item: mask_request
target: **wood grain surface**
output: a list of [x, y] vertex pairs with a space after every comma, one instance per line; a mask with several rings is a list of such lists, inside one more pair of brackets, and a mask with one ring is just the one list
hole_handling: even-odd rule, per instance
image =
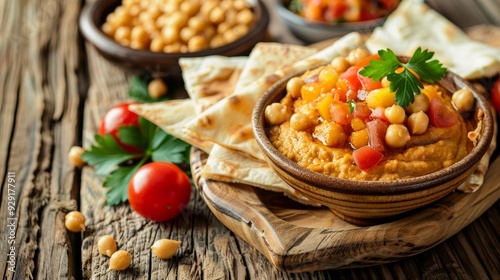
[[[420, 254], [393, 263], [364, 268], [296, 273], [286, 273], [274, 267], [265, 256], [231, 231], [214, 216], [199, 193], [194, 190], [190, 203], [178, 218], [166, 223], [148, 222], [132, 212], [126, 204], [118, 207], [105, 207], [102, 178], [95, 176], [91, 168], [75, 169], [69, 164], [66, 154], [72, 145], [89, 146], [101, 116], [111, 105], [125, 100], [130, 74], [110, 64], [85, 43], [78, 33], [78, 16], [85, 1], [71, 0], [0, 0], [0, 177], [2, 181], [0, 205], [0, 278], [5, 279], [286, 279], [498, 279], [500, 251], [500, 203], [496, 203], [480, 217], [455, 235], [439, 245]], [[132, 267], [122, 272], [107, 272], [108, 258], [97, 254], [96, 243], [98, 237], [106, 233], [114, 235], [120, 248], [132, 253]], [[158, 238], [173, 238], [183, 242], [173, 260], [160, 261], [151, 256], [149, 247]], [[82, 234], [69, 233], [64, 226], [64, 214], [77, 208], [87, 216], [87, 231]], [[272, 38], [281, 42], [299, 42], [287, 33], [272, 8], [270, 31]], [[8, 207], [9, 190], [15, 190], [15, 227], [12, 231], [8, 226], [10, 214]], [[8, 172], [15, 174], [15, 189], [7, 185]], [[12, 248], [15, 268], [7, 262]], [[360, 250], [366, 250], [367, 244], [354, 244]], [[270, 9], [275, 5], [274, 1], [265, 0]]]

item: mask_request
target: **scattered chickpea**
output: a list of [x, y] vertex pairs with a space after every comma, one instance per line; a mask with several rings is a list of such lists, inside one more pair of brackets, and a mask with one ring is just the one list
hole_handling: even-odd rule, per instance
[[239, 11], [236, 17], [238, 23], [249, 26], [250, 25], [251, 25], [254, 19], [254, 16], [252, 12], [248, 9], [244, 9], [244, 10]]
[[129, 252], [123, 250], [119, 250], [112, 254], [112, 255], [109, 262], [109, 269], [112, 270], [124, 270], [128, 268], [130, 266], [131, 262], [131, 256]]
[[82, 147], [76, 146], [72, 146], [69, 151], [68, 154], [68, 159], [70, 163], [71, 164], [76, 167], [78, 168], [82, 168], [85, 164], [85, 162], [81, 157], [84, 152], [84, 150]]
[[65, 215], [65, 225], [68, 230], [72, 232], [80, 232], [85, 230], [85, 218], [81, 212], [77, 211], [72, 211]]
[[265, 117], [268, 123], [272, 125], [279, 125], [286, 121], [288, 118], [290, 113], [288, 111], [288, 107], [280, 103], [273, 103], [269, 105], [268, 105], [265, 110]]
[[452, 97], [452, 101], [455, 107], [461, 112], [467, 112], [469, 111], [473, 108], [475, 100], [473, 95], [470, 90], [466, 87], [463, 88], [453, 93]]
[[331, 62], [331, 64], [335, 70], [339, 73], [345, 72], [351, 65], [350, 64], [345, 57], [335, 57]]
[[286, 89], [288, 93], [293, 97], [291, 98], [298, 99], [300, 96], [301, 98], [301, 89], [304, 84], [304, 81], [299, 77], [293, 77], [287, 82]]
[[155, 241], [155, 242], [151, 247], [151, 249], [154, 255], [160, 259], [169, 259], [173, 257], [178, 249], [181, 242], [179, 241], [167, 239], [162, 239]]
[[389, 88], [390, 86], [390, 82], [388, 80], [387, 76], [386, 76], [382, 78], [381, 82], [381, 86], [385, 88]]
[[210, 22], [214, 24], [218, 24], [223, 22], [225, 19], [225, 14], [223, 9], [217, 6], [215, 7], [214, 7], [210, 13], [209, 18]]
[[430, 101], [426, 94], [416, 94], [414, 98], [414, 102], [408, 105], [405, 109], [408, 114], [410, 114], [415, 113], [420, 111], [427, 112], [430, 106]]
[[105, 235], [101, 237], [100, 237], [97, 245], [99, 253], [103, 255], [110, 257], [116, 252], [117, 248], [115, 239], [110, 235]]
[[386, 132], [385, 139], [387, 145], [392, 148], [401, 148], [405, 146], [406, 144], [411, 138], [407, 128], [404, 125], [400, 124], [392, 124], [390, 125], [389, 125]]
[[390, 123], [397, 124], [402, 124], [404, 121], [406, 117], [405, 109], [397, 105], [392, 105], [392, 106], [385, 109], [384, 114]]
[[366, 49], [360, 48], [356, 48], [350, 52], [346, 58], [346, 59], [351, 65], [355, 65], [356, 63], [370, 55], [370, 54]]
[[163, 81], [163, 80], [156, 78], [158, 79], [153, 79], [148, 85], [148, 90], [149, 94], [153, 99], [157, 99], [165, 95], [166, 94], [168, 89], [166, 84]]
[[421, 111], [409, 115], [408, 120], [408, 126], [412, 134], [417, 134], [415, 135], [423, 134], [427, 131], [429, 123], [429, 119], [428, 115]]
[[204, 49], [208, 47], [208, 43], [205, 37], [199, 35], [195, 35], [188, 40], [188, 50], [191, 52], [199, 51]]

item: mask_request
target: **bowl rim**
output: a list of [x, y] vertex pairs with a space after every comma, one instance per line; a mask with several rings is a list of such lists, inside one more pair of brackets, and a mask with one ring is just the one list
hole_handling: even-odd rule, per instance
[[295, 25], [313, 29], [318, 29], [321, 31], [331, 31], [333, 27], [335, 30], [342, 31], [351, 31], [354, 29], [358, 30], [363, 28], [370, 29], [383, 25], [387, 18], [387, 16], [382, 17], [370, 20], [363, 21], [349, 22], [331, 23], [306, 19], [294, 13], [285, 7], [282, 0], [276, 0], [277, 11], [280, 16], [287, 21]]
[[271, 143], [266, 133], [266, 125], [264, 115], [265, 107], [273, 102], [281, 100], [285, 93], [286, 82], [293, 77], [303, 74], [306, 71], [300, 71], [291, 74], [281, 79], [269, 88], [258, 100], [252, 114], [252, 129], [258, 145], [267, 159], [296, 179], [327, 191], [333, 191], [346, 194], [371, 195], [387, 195], [404, 194], [422, 191], [452, 181], [472, 167], [481, 159], [488, 149], [493, 137], [493, 115], [485, 97], [477, 91], [473, 85], [453, 72], [448, 71], [443, 79], [439, 83], [443, 86], [442, 82], [450, 81], [458, 88], [466, 86], [471, 90], [480, 109], [484, 112], [482, 132], [481, 137], [475, 147], [463, 158], [450, 166], [431, 173], [411, 178], [388, 181], [373, 181], [344, 179], [308, 170], [285, 156]]
[[219, 54], [227, 56], [238, 55], [238, 49], [243, 46], [250, 43], [256, 43], [260, 41], [259, 37], [264, 33], [269, 24], [270, 20], [269, 12], [261, 0], [256, 0], [248, 3], [254, 4], [252, 7], [256, 15], [256, 20], [249, 32], [235, 41], [216, 48], [209, 48], [194, 52], [178, 53], [155, 52], [148, 50], [140, 50], [134, 49], [121, 45], [101, 31], [99, 27], [103, 18], [103, 11], [113, 6], [119, 4], [120, 0], [96, 0], [98, 1], [86, 4], [80, 15], [79, 20], [80, 31], [86, 39], [100, 51], [110, 54], [119, 59], [126, 60], [135, 63], [158, 63], [165, 62], [177, 59], [181, 57], [199, 57]]

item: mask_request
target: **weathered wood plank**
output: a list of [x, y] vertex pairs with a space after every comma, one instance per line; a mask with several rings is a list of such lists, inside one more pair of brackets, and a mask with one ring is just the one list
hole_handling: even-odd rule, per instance
[[[17, 228], [15, 232], [16, 279], [30, 278], [45, 279], [73, 278], [80, 273], [74, 270], [70, 238], [64, 226], [64, 214], [67, 210], [76, 208], [76, 202], [70, 199], [75, 187], [73, 170], [66, 158], [67, 150], [75, 141], [76, 130], [78, 126], [78, 107], [79, 103], [76, 70], [78, 66], [77, 15], [80, 8], [78, 2], [61, 0], [36, 1], [32, 0], [23, 1], [2, 1], [2, 31], [1, 38], [9, 38], [0, 41], [2, 61], [2, 111], [1, 126], [6, 140], [0, 141], [2, 156], [1, 178], [5, 178], [5, 171], [15, 172], [16, 180]], [[1, 254], [0, 275], [4, 278], [14, 277], [6, 265], [5, 254]], [[0, 230], [2, 252], [7, 252], [6, 227], [2, 226]], [[2, 222], [7, 220], [7, 199], [1, 201], [0, 215]], [[6, 195], [7, 187], [3, 184], [2, 192]]]

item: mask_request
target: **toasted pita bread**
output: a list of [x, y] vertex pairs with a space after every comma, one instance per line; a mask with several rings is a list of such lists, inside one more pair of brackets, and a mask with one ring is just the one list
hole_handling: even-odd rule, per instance
[[500, 49], [481, 43], [472, 40], [460, 29], [437, 12], [418, 0], [407, 0], [401, 2], [397, 9], [390, 15], [384, 25], [375, 29], [372, 35], [366, 41], [367, 48], [372, 52], [376, 52], [380, 49], [391, 48], [396, 54], [410, 56], [419, 47], [435, 52], [435, 58], [450, 70], [467, 79], [473, 79], [481, 77], [490, 77], [500, 72]]
[[232, 183], [241, 183], [250, 185], [264, 189], [269, 191], [280, 192], [286, 196], [298, 202], [309, 205], [320, 206], [320, 204], [312, 201], [308, 198], [303, 196], [278, 177], [272, 168], [266, 162], [254, 159], [243, 153], [225, 148], [216, 144], [213, 148], [209, 157], [200, 174], [205, 178]]
[[195, 117], [195, 111], [193, 102], [189, 99], [177, 99], [163, 102], [153, 103], [135, 104], [129, 105], [129, 110], [149, 120], [171, 135], [180, 139], [209, 153], [213, 145], [213, 143], [184, 134], [182, 127], [186, 123]]
[[247, 62], [248, 57], [235, 57], [209, 56], [208, 57], [188, 58], [182, 58], [178, 60], [182, 70], [182, 74], [187, 92], [194, 104], [196, 114], [199, 114], [233, 92], [241, 73]]
[[[281, 45], [285, 48], [273, 48], [275, 53], [266, 52], [266, 57], [275, 57], [273, 64], [263, 64], [256, 54], [252, 51], [247, 67], [254, 65], [258, 68], [265, 68], [269, 74], [246, 86], [235, 90], [235, 94], [228, 96], [198, 116], [187, 124], [186, 128], [193, 137], [216, 143], [230, 149], [238, 150], [256, 158], [263, 159], [262, 155], [253, 135], [251, 124], [251, 117], [253, 108], [260, 97], [271, 85], [286, 75], [297, 71], [304, 70], [328, 63], [336, 56], [347, 55], [349, 51], [362, 45], [363, 41], [359, 33], [351, 33], [338, 40], [330, 46], [318, 52], [314, 50], [306, 52], [303, 47], [299, 49], [295, 46]], [[276, 68], [273, 72], [269, 71], [272, 65]], [[305, 57], [312, 52], [317, 52], [312, 55]]]

